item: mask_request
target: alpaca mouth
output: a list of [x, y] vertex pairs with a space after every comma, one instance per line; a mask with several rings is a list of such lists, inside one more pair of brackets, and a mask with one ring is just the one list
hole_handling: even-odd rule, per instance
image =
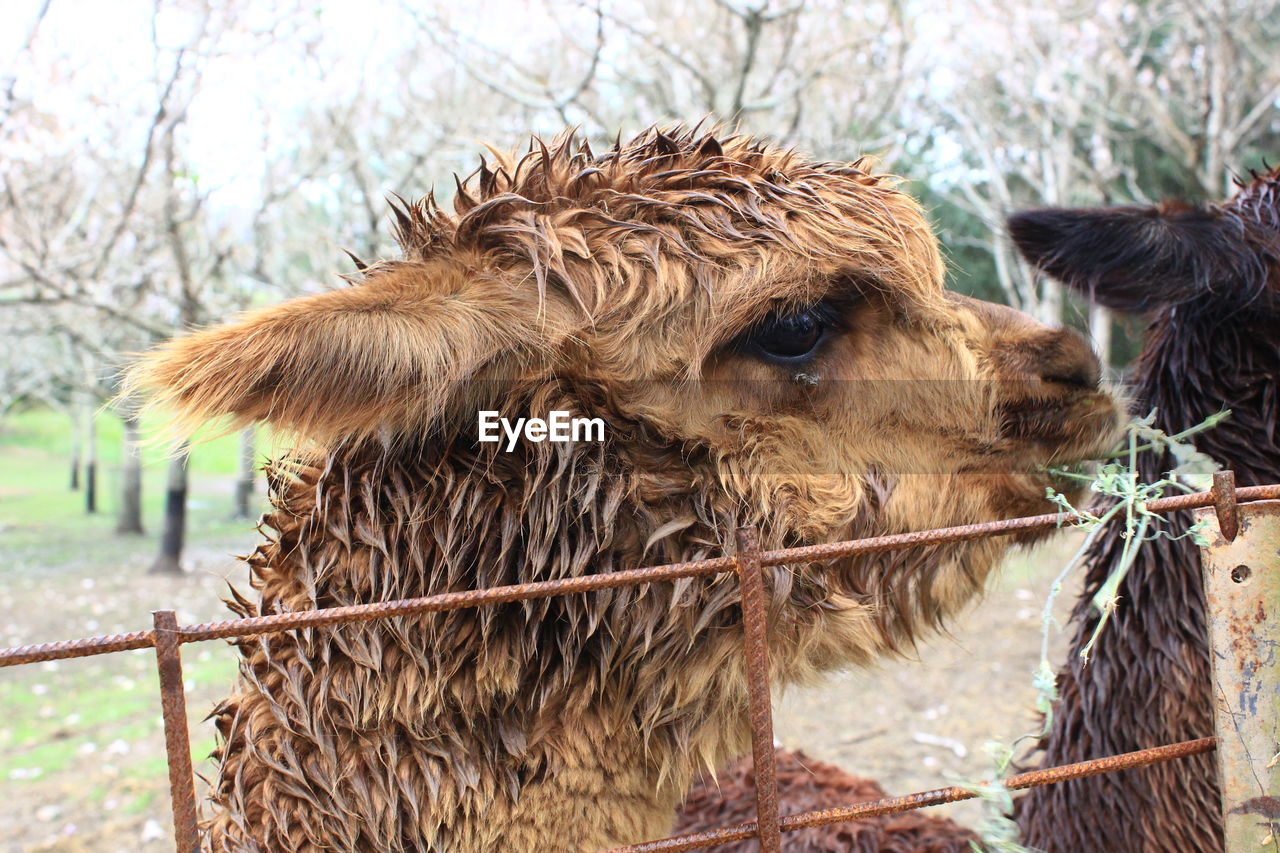
[[1002, 406], [999, 413], [1001, 417], [1000, 438], [1009, 444], [1012, 452], [1041, 458], [1039, 464], [1047, 468], [1062, 468], [1100, 458], [1113, 447], [1122, 430], [1124, 410], [1118, 398], [1108, 391], [1100, 389], [1058, 400], [1026, 399]]
[[1113, 448], [1122, 434], [1126, 411], [1119, 398], [1107, 390], [1097, 389], [1049, 400], [1023, 397], [1001, 408], [1000, 454], [1020, 475], [1009, 481], [1002, 502], [1006, 517], [1037, 514], [1047, 510], [1046, 488], [1065, 496], [1074, 503], [1084, 497], [1100, 460]]
[[1119, 409], [1115, 398], [1105, 390], [1094, 390], [1057, 398], [1027, 396], [1002, 403], [997, 410], [1001, 418], [1000, 436], [1007, 439], [1056, 445], [1078, 438], [1088, 441], [1091, 433], [1102, 432], [1107, 417]]
[[1120, 399], [1107, 391], [1099, 390], [1080, 399], [1063, 414], [1063, 425], [1066, 441], [1051, 452], [1045, 462], [1039, 466], [1038, 487], [1047, 487], [1075, 502], [1085, 497], [1094, 479], [1101, 460], [1113, 449], [1123, 433], [1126, 410]]

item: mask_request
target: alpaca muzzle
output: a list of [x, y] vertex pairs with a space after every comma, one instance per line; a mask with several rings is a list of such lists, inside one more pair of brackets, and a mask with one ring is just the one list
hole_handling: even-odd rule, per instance
[[995, 388], [998, 445], [1025, 463], [1068, 462], [1096, 456], [1108, 449], [1118, 434], [1125, 407], [1102, 381], [1101, 363], [1086, 339], [1074, 329], [1050, 327], [1015, 309], [962, 297], [952, 297], [971, 313], [982, 326], [976, 348], [983, 357]]

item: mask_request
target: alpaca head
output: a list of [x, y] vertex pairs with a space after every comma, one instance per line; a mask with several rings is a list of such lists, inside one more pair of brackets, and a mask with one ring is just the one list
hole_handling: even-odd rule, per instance
[[[250, 559], [266, 611], [305, 608], [539, 580], [713, 556], [725, 550], [737, 525], [756, 524], [767, 548], [982, 521], [1045, 510], [1043, 465], [1093, 456], [1110, 442], [1119, 415], [1084, 341], [1013, 311], [944, 292], [941, 255], [919, 207], [890, 181], [857, 165], [814, 162], [755, 140], [680, 132], [649, 132], [598, 157], [570, 136], [485, 166], [459, 185], [451, 213], [428, 201], [396, 208], [403, 258], [362, 267], [349, 287], [288, 302], [165, 344], [134, 370], [131, 381], [173, 411], [182, 429], [215, 418], [267, 422], [303, 437], [291, 478], [278, 478], [268, 525], [278, 533]], [[360, 733], [320, 797], [347, 797], [340, 813], [377, 813], [377, 840], [400, 833], [395, 822], [430, 802], [421, 824], [448, 849], [542, 849], [571, 823], [583, 848], [660, 833], [696, 766], [716, 765], [745, 743], [737, 582], [723, 576], [441, 613], [319, 636], [296, 656], [324, 662], [307, 698], [246, 682], [237, 714], [229, 711], [221, 793], [235, 827], [262, 819], [273, 767], [254, 759], [244, 726], [296, 720], [274, 737], [325, 740], [334, 731]], [[984, 540], [774, 570], [770, 583], [771, 661], [780, 679], [796, 679], [899, 646], [972, 596], [1006, 544]], [[604, 421], [601, 441], [481, 441], [480, 413], [545, 418], [557, 410]], [[415, 737], [419, 800], [389, 808], [358, 805], [371, 789], [338, 780], [383, 778], [373, 737], [394, 753], [406, 731]], [[619, 802], [645, 803], [584, 821], [571, 791], [599, 790], [602, 773]], [[491, 813], [502, 796], [534, 815], [528, 837], [463, 816]], [[322, 716], [325, 734], [304, 734]]]
[[[1264, 313], [1274, 319], [1280, 308], [1280, 167], [1253, 176], [1253, 180], [1226, 203], [1194, 206], [1181, 202], [1166, 202], [1150, 207], [1129, 206], [1086, 209], [1046, 209], [1021, 212], [1009, 218], [1009, 233], [1026, 259], [1096, 302], [1121, 311], [1159, 312], [1185, 305], [1181, 313], [1212, 322]], [[1171, 323], [1176, 312], [1169, 310]]]
[[[1256, 175], [1225, 203], [1196, 206], [1170, 201], [1156, 206], [1033, 210], [1016, 214], [1009, 219], [1009, 234], [1028, 260], [1096, 302], [1117, 310], [1144, 313], [1151, 324], [1133, 375], [1140, 408], [1159, 410], [1161, 428], [1171, 432], [1181, 431], [1226, 408], [1232, 417], [1198, 441], [1217, 461], [1234, 469], [1242, 485], [1274, 481], [1280, 452], [1280, 402], [1274, 392], [1274, 376], [1280, 372], [1280, 340], [1274, 332], [1280, 325], [1280, 167]], [[1163, 472], [1162, 462], [1153, 459], [1151, 467]]]
[[[994, 519], [1045, 510], [1043, 466], [1089, 457], [1112, 439], [1118, 408], [1098, 384], [1098, 364], [1078, 335], [1040, 325], [1018, 312], [945, 292], [941, 256], [921, 210], [889, 180], [855, 165], [817, 162], [748, 138], [679, 132], [649, 132], [598, 157], [569, 135], [517, 158], [501, 156], [459, 184], [451, 213], [428, 200], [396, 208], [403, 258], [364, 266], [349, 287], [288, 302], [165, 344], [132, 377], [189, 426], [217, 417], [270, 422], [328, 449], [370, 447], [383, 454], [455, 452], [471, 460], [468, 477], [478, 480], [502, 471], [502, 488], [555, 492], [558, 473], [585, 464], [623, 490], [613, 543], [630, 543], [632, 565], [717, 549], [732, 523], [757, 523], [766, 545], [796, 544]], [[920, 621], [937, 620], [975, 590], [1003, 547], [998, 541], [957, 545], [918, 561], [865, 560], [828, 570], [804, 603], [877, 609], [889, 644]], [[606, 438], [600, 448], [478, 442], [478, 411], [544, 418], [551, 409], [604, 419]], [[901, 572], [893, 591], [900, 607], [871, 608], [891, 564]], [[597, 570], [588, 552], [556, 572]], [[867, 639], [847, 654], [871, 653], [881, 640]], [[560, 524], [550, 510], [527, 524]], [[529, 555], [555, 561], [556, 545]]]

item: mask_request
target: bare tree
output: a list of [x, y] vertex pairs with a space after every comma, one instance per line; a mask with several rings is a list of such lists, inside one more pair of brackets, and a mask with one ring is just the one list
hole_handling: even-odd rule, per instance
[[69, 486], [72, 491], [78, 491], [80, 487], [81, 443], [83, 415], [77, 405], [73, 404], [69, 407], [71, 414], [70, 455], [70, 469]]
[[900, 4], [889, 0], [856, 5], [801, 1], [789, 3], [676, 0], [651, 0], [642, 4], [546, 3], [536, 20], [545, 21], [545, 38], [517, 46], [493, 43], [471, 33], [485, 31], [462, 20], [483, 11], [412, 11], [423, 36], [451, 56], [474, 80], [526, 114], [526, 126], [535, 128], [582, 124], [590, 133], [612, 135], [621, 127], [638, 128], [659, 120], [695, 120], [706, 117], [795, 142], [824, 155], [848, 159], [874, 151], [893, 161], [901, 152], [902, 135], [894, 133], [894, 114], [917, 58], [912, 49], [911, 23]]
[[84, 421], [85, 435], [83, 440], [84, 454], [84, 505], [86, 514], [93, 514], [97, 512], [98, 480], [98, 435], [97, 431], [99, 411], [96, 407], [90, 406]]
[[1280, 133], [1280, 70], [1275, 47], [1280, 40], [1280, 3], [1275, 0], [1179, 0], [1169, 4], [1122, 3], [1098, 22], [1100, 83], [1094, 91], [1109, 98], [1092, 100], [1089, 106], [1106, 118], [1117, 135], [1124, 130], [1135, 148], [1154, 147], [1178, 167], [1172, 186], [1160, 188], [1208, 199], [1232, 192], [1232, 176], [1242, 174], [1255, 143]]
[[[972, 0], [950, 8], [949, 27], [941, 33], [931, 84], [919, 92], [923, 114], [933, 117], [935, 149], [928, 158], [931, 179], [942, 185], [955, 205], [984, 224], [983, 247], [991, 254], [1001, 289], [1009, 303], [1057, 323], [1062, 317], [1062, 289], [1036, 277], [1019, 260], [1003, 233], [1003, 217], [1015, 207], [1149, 201], [1152, 194], [1217, 197], [1260, 138], [1279, 132], [1280, 66], [1274, 60], [1274, 45], [1280, 37], [1280, 4], [1275, 1], [1147, 3], [1134, 0], [1103, 4], [1062, 0], [1017, 6], [998, 0]], [[1107, 349], [1111, 324], [1101, 310], [1090, 316], [1096, 347]]]
[[[239, 20], [236, 4], [161, 3], [152, 9], [153, 78], [130, 91], [131, 99], [107, 109], [94, 95], [94, 80], [67, 81], [86, 93], [85, 113], [98, 123], [87, 141], [68, 147], [62, 126], [67, 116], [46, 114], [15, 85], [9, 88], [0, 161], [5, 168], [0, 185], [0, 289], [0, 305], [7, 310], [38, 309], [46, 319], [49, 334], [71, 336], [85, 364], [74, 384], [91, 410], [83, 419], [85, 507], [97, 509], [96, 409], [115, 392], [102, 378], [114, 375], [124, 355], [246, 302], [244, 296], [227, 286], [227, 272], [237, 239], [211, 215], [209, 200], [216, 188], [202, 185], [186, 153], [185, 124], [209, 64], [223, 56], [220, 41], [234, 29], [249, 40], [272, 37], [270, 26], [262, 33], [251, 32]], [[119, 531], [141, 532], [141, 477], [136, 414], [121, 407], [125, 437]], [[163, 544], [156, 569], [176, 570], [185, 520], [186, 473], [185, 450], [171, 466]]]
[[169, 463], [164, 508], [164, 514], [158, 553], [148, 572], [152, 574], [178, 575], [183, 573], [181, 561], [186, 535], [186, 517], [189, 482], [187, 474], [189, 456], [188, 449], [184, 446], [172, 455]]
[[142, 509], [142, 489], [141, 426], [137, 413], [127, 412], [122, 415], [123, 435], [120, 500], [117, 518], [116, 532], [125, 535], [141, 535], [145, 533]]
[[235, 489], [232, 518], [244, 520], [253, 518], [253, 500], [257, 476], [256, 429], [252, 427], [247, 427], [240, 432], [239, 469]]
[[0, 101], [0, 129], [6, 123], [17, 99], [16, 94], [19, 77], [17, 66], [28, 59], [41, 27], [48, 14], [52, 0], [42, 0], [32, 20], [28, 26], [27, 32], [6, 80], [3, 84], [3, 94]]

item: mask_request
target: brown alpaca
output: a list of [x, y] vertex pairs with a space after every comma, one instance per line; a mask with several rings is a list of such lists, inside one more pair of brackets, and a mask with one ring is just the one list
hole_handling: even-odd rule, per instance
[[[912, 811], [785, 832], [783, 847], [789, 853], [971, 853], [979, 835], [948, 820]], [[877, 783], [871, 780], [850, 776], [837, 767], [813, 759], [803, 753], [778, 748], [776, 755], [780, 810], [783, 815], [822, 810], [877, 800], [887, 796]], [[681, 835], [756, 820], [753, 761], [749, 758], [738, 761], [709, 781], [701, 780], [689, 793], [678, 814], [675, 831]], [[758, 853], [760, 841], [751, 839], [707, 848], [708, 853]]]
[[[857, 164], [817, 163], [757, 141], [651, 131], [598, 157], [568, 136], [481, 169], [459, 187], [452, 214], [427, 201], [398, 210], [402, 259], [369, 265], [351, 287], [293, 301], [166, 344], [135, 370], [132, 381], [172, 409], [183, 430], [224, 415], [233, 424], [265, 420], [302, 437], [293, 458], [273, 469], [269, 540], [249, 558], [259, 603], [239, 602], [240, 613], [276, 613], [611, 571], [719, 555], [739, 525], [756, 525], [767, 548], [1009, 517], [1045, 509], [1039, 463], [1091, 456], [1111, 440], [1119, 413], [1097, 384], [1097, 365], [1083, 340], [1012, 311], [945, 293], [937, 245], [916, 203]], [[240, 684], [216, 712], [224, 739], [206, 832], [213, 850], [582, 851], [666, 835], [693, 774], [741, 754], [748, 741], [737, 580], [723, 576], [271, 636], [243, 643]], [[772, 677], [792, 683], [899, 648], [970, 599], [1007, 545], [991, 540], [770, 571]], [[606, 420], [603, 441], [480, 443], [479, 410], [513, 419], [560, 410]]]
[[[1241, 487], [1280, 480], [1280, 169], [1258, 176], [1227, 203], [1197, 208], [1172, 203], [1153, 208], [1028, 211], [1010, 219], [1011, 235], [1028, 259], [1095, 300], [1120, 310], [1146, 312], [1151, 324], [1132, 378], [1137, 411], [1158, 410], [1157, 426], [1172, 434], [1229, 407], [1231, 418], [1196, 439], [1197, 447], [1234, 472]], [[1200, 555], [1191, 539], [1160, 540], [1143, 547], [1119, 590], [1120, 604], [1087, 665], [1074, 653], [1059, 675], [1060, 698], [1041, 761], [1052, 765], [1210, 735], [1214, 729]], [[1199, 757], [1032, 790], [1018, 802], [1018, 817], [1026, 843], [1052, 851], [1095, 849], [1099, 838], [1112, 853], [1211, 852], [1223, 849], [1221, 802], [1213, 755]], [[1084, 593], [1073, 615], [1075, 651], [1084, 647], [1098, 619], [1089, 602], [1119, 556], [1123, 543], [1115, 526], [1093, 547]], [[1148, 453], [1140, 458], [1140, 476], [1149, 481], [1161, 477], [1175, 461]], [[1174, 529], [1185, 529], [1192, 519], [1187, 512], [1169, 519]]]

